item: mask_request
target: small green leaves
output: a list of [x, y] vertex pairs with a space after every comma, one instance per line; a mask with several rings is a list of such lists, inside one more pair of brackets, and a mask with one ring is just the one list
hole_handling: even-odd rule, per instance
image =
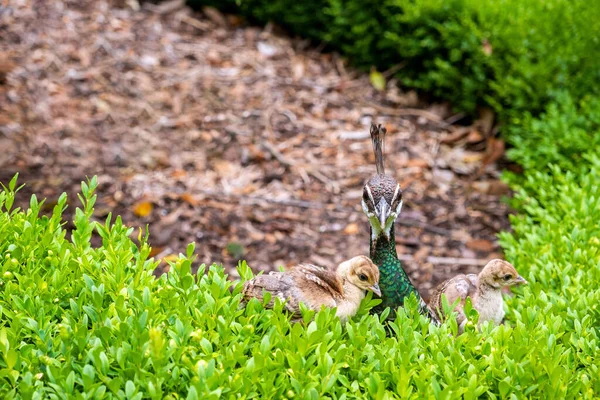
[[189, 243], [186, 249], [186, 256], [189, 260], [190, 259], [193, 257], [195, 249], [195, 242], [190, 242], [192, 243]]
[[3, 189], [0, 193], [0, 212], [4, 206], [5, 212], [10, 212], [12, 208], [14, 202], [15, 194], [24, 186], [16, 187], [19, 174], [17, 172], [13, 177], [9, 183], [8, 188], [2, 182], [0, 185]]
[[83, 367], [82, 376], [82, 377], [84, 388], [88, 389], [93, 383], [95, 380], [96, 375], [94, 367], [91, 365], [87, 364]]
[[[291, 323], [283, 301], [275, 297], [273, 310], [254, 299], [240, 308], [242, 282], [253, 278], [253, 272], [243, 260], [237, 265], [241, 281], [230, 281], [221, 265], [201, 266], [195, 275], [191, 270], [195, 247], [193, 243], [171, 263], [170, 273], [157, 278], [152, 273], [157, 263], [149, 261], [148, 233], [140, 231], [138, 246], [131, 241], [132, 230], [118, 217], [97, 225], [89, 222], [96, 181], [92, 179], [81, 187], [83, 208], [77, 211], [72, 242], [61, 229], [66, 197], [55, 208], [52, 218], [40, 218], [34, 209], [41, 205], [37, 198], [30, 199], [31, 211], [0, 211], [0, 318], [0, 398], [33, 397], [35, 392], [54, 393], [57, 398], [76, 398], [80, 392], [89, 398], [160, 399], [164, 398], [219, 399], [243, 394], [250, 398], [451, 398], [514, 397], [591, 398], [597, 389], [599, 336], [596, 327], [599, 319], [600, 243], [592, 239], [597, 235], [600, 160], [593, 158], [585, 174], [575, 176], [558, 171], [534, 176], [540, 183], [539, 190], [561, 183], [561, 192], [526, 192], [518, 199], [534, 193], [538, 201], [523, 212], [527, 218], [513, 220], [515, 235], [504, 234], [501, 239], [508, 257], [531, 282], [515, 296], [506, 298], [506, 322], [498, 328], [489, 323], [476, 330], [478, 316], [468, 299], [464, 307], [468, 320], [464, 335], [456, 336], [457, 324], [453, 318], [436, 328], [419, 314], [416, 296], [409, 297], [392, 322], [385, 321], [390, 309], [377, 316], [368, 311], [381, 301], [368, 293], [355, 317], [342, 324], [331, 308], [316, 312], [301, 305], [302, 322]], [[94, 227], [102, 239], [102, 247], [92, 249], [88, 240]], [[447, 313], [455, 306], [441, 300]], [[0, 203], [8, 195], [0, 191]], [[537, 190], [532, 182], [526, 190]]]
[[15, 192], [16, 184], [16, 183], [18, 179], [19, 173], [16, 173], [9, 183], [8, 187], [8, 191], [11, 192]]

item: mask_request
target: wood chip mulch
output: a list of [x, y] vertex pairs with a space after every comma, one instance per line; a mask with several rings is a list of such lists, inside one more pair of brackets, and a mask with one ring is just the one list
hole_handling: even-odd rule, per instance
[[238, 17], [223, 15], [212, 9], [194, 13], [177, 0], [156, 5], [134, 1], [46, 1], [18, 0], [0, 3], [0, 180], [5, 183], [18, 171], [25, 186], [19, 204], [26, 207], [30, 193], [47, 198], [49, 207], [61, 192], [68, 192], [73, 206], [82, 179], [97, 174], [100, 182], [95, 217], [102, 221], [111, 211], [133, 227], [149, 225], [155, 257], [169, 259], [195, 240], [199, 263], [221, 263], [234, 274], [237, 261], [244, 258], [256, 271], [309, 262], [329, 267], [356, 254], [368, 254], [369, 228], [360, 206], [362, 185], [375, 170], [368, 130], [371, 122], [384, 123], [388, 129], [386, 167], [404, 189], [405, 206], [396, 227], [399, 253], [409, 274], [426, 298], [434, 285], [453, 274], [477, 272], [488, 259], [502, 256], [495, 234], [508, 228], [508, 208], [501, 198], [511, 193], [498, 178], [505, 165], [503, 143], [495, 137], [489, 117], [467, 126], [451, 124], [460, 118], [445, 104], [425, 104], [414, 92], [401, 90], [401, 83], [389, 79], [386, 90], [376, 91], [366, 74], [352, 70], [340, 56], [321, 52], [305, 41], [288, 37], [271, 24], [265, 28], [248, 26]]

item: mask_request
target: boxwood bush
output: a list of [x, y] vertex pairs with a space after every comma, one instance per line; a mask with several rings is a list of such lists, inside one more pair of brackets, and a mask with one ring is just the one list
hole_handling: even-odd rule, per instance
[[328, 43], [332, 48], [340, 50], [355, 65], [362, 67], [374, 66], [384, 70], [401, 63], [405, 66], [396, 73], [401, 85], [426, 91], [451, 102], [459, 109], [473, 112], [478, 105], [489, 105], [502, 115], [525, 111], [541, 112], [548, 101], [554, 100], [560, 91], [567, 91], [576, 101], [587, 94], [600, 92], [600, 3], [596, 1], [578, 0], [317, 0], [304, 1], [282, 0], [230, 0], [217, 2], [208, 0], [188, 0], [189, 4], [198, 6], [208, 4], [239, 12], [260, 23], [273, 21], [300, 35]]
[[505, 136], [513, 146], [508, 153], [509, 157], [523, 166], [526, 170], [547, 171], [550, 164], [554, 164], [563, 169], [574, 171], [579, 171], [583, 168], [587, 168], [589, 163], [586, 158], [586, 154], [597, 152], [600, 147], [600, 97], [585, 96], [580, 102], [574, 101], [572, 97], [563, 92], [558, 95], [556, 102], [549, 104], [545, 112], [537, 117], [528, 112], [514, 118], [505, 128]]
[[[384, 399], [399, 398], [597, 398], [600, 393], [600, 308], [600, 225], [600, 159], [590, 152], [579, 172], [564, 172], [553, 166], [550, 173], [530, 173], [520, 184], [517, 202], [522, 214], [512, 220], [516, 233], [501, 235], [507, 256], [531, 284], [507, 300], [507, 322], [499, 327], [485, 325], [480, 333], [472, 329], [457, 338], [454, 320], [436, 328], [417, 312], [414, 297], [388, 327], [367, 312], [375, 300], [365, 300], [357, 317], [343, 325], [331, 310], [304, 313], [304, 324], [291, 324], [279, 305], [273, 312], [255, 300], [240, 308], [241, 281], [231, 281], [220, 266], [202, 267], [197, 275], [191, 273], [194, 245], [171, 264], [170, 272], [157, 278], [152, 273], [158, 262], [149, 257], [148, 234], [126, 227], [119, 217], [101, 223], [92, 221], [96, 178], [83, 184], [72, 233], [65, 231], [61, 215], [67, 205], [65, 194], [58, 199], [50, 215], [41, 214], [41, 204], [34, 195], [27, 210], [13, 209], [17, 177], [0, 191], [0, 397], [4, 398], [107, 399], [329, 398], [333, 399], [364, 398]], [[238, 268], [243, 281], [253, 275], [244, 262]], [[91, 245], [92, 235], [99, 235], [103, 243], [97, 247]]]

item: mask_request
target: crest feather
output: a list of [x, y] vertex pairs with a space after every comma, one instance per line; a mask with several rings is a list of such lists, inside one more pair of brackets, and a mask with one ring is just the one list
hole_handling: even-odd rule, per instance
[[372, 141], [377, 171], [378, 174], [384, 174], [384, 157], [385, 135], [387, 131], [385, 127], [380, 124], [372, 124], [370, 129], [370, 133]]

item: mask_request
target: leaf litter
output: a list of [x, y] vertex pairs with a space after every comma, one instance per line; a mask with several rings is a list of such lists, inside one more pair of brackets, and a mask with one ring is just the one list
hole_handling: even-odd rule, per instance
[[[368, 254], [369, 230], [360, 206], [362, 185], [375, 170], [368, 130], [371, 122], [384, 123], [388, 129], [386, 167], [403, 186], [405, 205], [396, 227], [398, 251], [411, 278], [426, 298], [440, 281], [458, 273], [476, 273], [488, 259], [503, 256], [496, 240], [497, 231], [509, 229], [508, 208], [502, 200], [510, 191], [499, 179], [501, 167], [506, 164], [503, 142], [490, 134], [489, 115], [468, 127], [450, 124], [463, 116], [451, 114], [449, 105], [423, 103], [413, 91], [403, 91], [387, 73], [353, 71], [340, 56], [321, 52], [300, 40], [290, 38], [271, 25], [263, 29], [244, 25], [238, 17], [226, 16], [213, 9], [193, 13], [181, 0], [157, 5], [127, 1], [52, 1], [16, 0], [0, 5], [0, 181], [7, 182], [16, 171], [27, 185], [19, 199], [24, 207], [31, 192], [47, 198], [48, 209], [62, 192], [68, 192], [74, 205], [81, 180], [98, 174], [100, 184], [95, 215], [101, 221], [110, 213], [121, 215], [129, 226], [149, 226], [154, 257], [170, 260], [195, 240], [199, 263], [222, 263], [234, 276], [237, 260], [246, 259], [254, 270], [272, 270], [304, 261], [330, 267], [359, 253]], [[67, 217], [73, 216], [74, 207], [68, 208]], [[156, 273], [166, 271], [165, 262]]]

